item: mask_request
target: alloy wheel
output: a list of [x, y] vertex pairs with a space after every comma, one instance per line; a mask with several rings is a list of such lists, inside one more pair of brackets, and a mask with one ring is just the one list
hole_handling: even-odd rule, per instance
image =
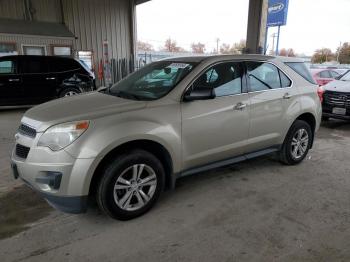
[[302, 128], [298, 130], [297, 130], [294, 135], [292, 139], [291, 148], [291, 154], [294, 159], [297, 160], [301, 159], [305, 154], [307, 151], [309, 143], [309, 136], [307, 130], [303, 128]]
[[136, 164], [125, 169], [117, 179], [115, 184], [113, 193], [115, 202], [118, 206], [120, 208], [127, 211], [134, 211], [139, 209], [143, 207], [150, 201], [154, 194], [157, 186], [157, 177], [153, 169], [149, 166], [145, 164]]

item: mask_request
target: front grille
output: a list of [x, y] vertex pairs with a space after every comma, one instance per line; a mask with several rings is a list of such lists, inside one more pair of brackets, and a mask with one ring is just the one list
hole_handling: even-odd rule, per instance
[[21, 124], [18, 129], [18, 132], [23, 135], [34, 138], [36, 137], [36, 130], [33, 128], [27, 125], [23, 124]]
[[31, 148], [18, 144], [17, 143], [15, 152], [17, 156], [21, 158], [26, 159], [29, 153], [30, 149]]
[[336, 92], [326, 91], [324, 94], [324, 102], [327, 104], [340, 107], [349, 107], [350, 109], [350, 93]]

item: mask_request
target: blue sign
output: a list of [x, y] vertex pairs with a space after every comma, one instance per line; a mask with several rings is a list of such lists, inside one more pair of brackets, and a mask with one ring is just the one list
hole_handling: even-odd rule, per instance
[[287, 21], [288, 8], [289, 0], [269, 0], [268, 6], [268, 10], [267, 25], [269, 27], [281, 26], [286, 25]]

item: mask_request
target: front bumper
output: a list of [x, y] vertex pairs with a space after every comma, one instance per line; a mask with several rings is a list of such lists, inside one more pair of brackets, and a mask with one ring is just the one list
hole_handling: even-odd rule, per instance
[[34, 190], [38, 192], [52, 206], [64, 212], [73, 213], [81, 213], [86, 211], [87, 207], [87, 202], [89, 187], [89, 173], [94, 159], [80, 159], [75, 158], [65, 151], [52, 152], [50, 149], [36, 146], [38, 140], [41, 134], [37, 134], [35, 138], [30, 138], [20, 134], [16, 134], [16, 143], [30, 148], [30, 150], [26, 158], [19, 157], [16, 153], [16, 146], [12, 153], [11, 160], [11, 164], [15, 179], [19, 178]]
[[346, 114], [345, 115], [335, 114], [333, 112], [333, 108], [338, 106], [336, 106], [327, 104], [324, 103], [323, 105], [322, 116], [325, 117], [338, 119], [345, 120], [350, 120], [350, 108], [348, 107], [341, 107], [346, 109]]

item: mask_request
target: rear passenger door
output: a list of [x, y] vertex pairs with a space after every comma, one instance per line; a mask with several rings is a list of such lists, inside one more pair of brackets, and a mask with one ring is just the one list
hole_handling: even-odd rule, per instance
[[247, 151], [250, 152], [275, 146], [281, 144], [282, 134], [284, 133], [285, 127], [289, 122], [288, 116], [286, 114], [287, 109], [295, 102], [296, 93], [290, 88], [292, 84], [291, 80], [280, 70], [273, 64], [266, 62], [246, 62], [247, 75], [249, 95], [251, 105], [250, 114], [250, 120], [249, 137]]
[[48, 61], [47, 57], [39, 56], [22, 56], [20, 63], [20, 70], [22, 78], [23, 83], [24, 93], [28, 101], [28, 104], [37, 104], [45, 102], [55, 97], [55, 76], [49, 73]]

